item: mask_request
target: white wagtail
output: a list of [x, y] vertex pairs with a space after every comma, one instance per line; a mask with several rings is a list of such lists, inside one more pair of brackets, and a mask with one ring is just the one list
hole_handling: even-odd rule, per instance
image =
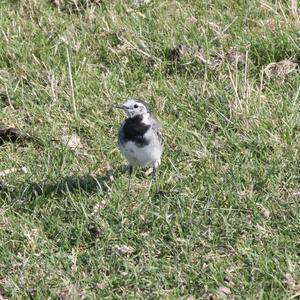
[[160, 160], [163, 148], [159, 122], [151, 115], [147, 105], [144, 101], [132, 99], [128, 99], [123, 104], [115, 106], [124, 110], [128, 117], [122, 124], [119, 130], [118, 141], [118, 145], [120, 150], [128, 162], [129, 175], [128, 186], [128, 191], [130, 191], [131, 181], [131, 177], [134, 167], [152, 165], [153, 169], [153, 173], [152, 174], [155, 179], [157, 193], [159, 190], [157, 180], [157, 169], [160, 163]]

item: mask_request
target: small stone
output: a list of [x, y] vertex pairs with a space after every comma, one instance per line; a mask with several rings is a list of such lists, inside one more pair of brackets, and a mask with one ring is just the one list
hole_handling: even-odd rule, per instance
[[265, 218], [268, 219], [270, 218], [270, 214], [271, 214], [270, 210], [268, 208], [262, 207], [261, 210], [262, 213]]
[[134, 252], [134, 248], [126, 245], [115, 245], [113, 248], [114, 252], [120, 255], [132, 254]]
[[71, 135], [64, 133], [61, 138], [62, 143], [66, 146], [73, 150], [81, 148], [83, 148], [83, 145], [81, 143], [80, 138], [76, 133], [72, 133]]

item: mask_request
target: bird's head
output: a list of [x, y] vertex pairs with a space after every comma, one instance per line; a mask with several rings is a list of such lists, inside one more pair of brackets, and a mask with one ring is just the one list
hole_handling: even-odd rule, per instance
[[144, 116], [148, 115], [149, 111], [148, 106], [144, 101], [141, 100], [129, 99], [124, 102], [124, 103], [120, 105], [116, 105], [117, 108], [123, 109], [129, 118], [134, 118], [134, 117], [139, 115]]

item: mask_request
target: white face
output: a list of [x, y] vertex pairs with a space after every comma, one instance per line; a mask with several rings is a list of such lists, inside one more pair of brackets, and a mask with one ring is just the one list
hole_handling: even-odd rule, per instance
[[121, 107], [126, 113], [129, 118], [132, 118], [137, 115], [144, 115], [148, 113], [148, 110], [145, 104], [138, 100], [131, 99], [127, 99], [121, 106]]

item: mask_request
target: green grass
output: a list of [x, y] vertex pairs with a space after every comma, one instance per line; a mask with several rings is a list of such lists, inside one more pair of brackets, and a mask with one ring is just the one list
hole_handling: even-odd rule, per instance
[[[0, 178], [3, 187], [0, 196], [0, 296], [11, 299], [80, 299], [142, 299], [205, 299], [210, 294], [216, 294], [219, 287], [230, 285], [231, 297], [237, 299], [285, 299], [299, 292], [287, 287], [284, 281], [286, 273], [291, 273], [296, 282], [300, 279], [299, 257], [300, 245], [299, 239], [300, 229], [299, 197], [292, 195], [300, 190], [299, 161], [299, 98], [300, 74], [292, 74], [284, 80], [261, 80], [262, 68], [272, 62], [292, 57], [299, 62], [299, 26], [289, 16], [289, 7], [279, 1], [212, 1], [205, 4], [200, 1], [151, 1], [137, 6], [133, 1], [78, 1], [78, 11], [71, 1], [62, 1], [59, 8], [50, 1], [22, 0], [7, 0], [0, 3], [0, 92], [12, 98], [14, 109], [4, 103], [6, 96], [1, 97], [0, 127], [16, 127], [31, 134], [34, 140], [23, 143], [6, 143], [0, 147], [0, 171], [25, 166], [29, 173], [16, 172]], [[155, 196], [153, 182], [140, 170], [134, 179], [131, 194], [127, 193], [127, 175], [124, 161], [116, 147], [117, 129], [124, 116], [112, 108], [112, 103], [119, 102], [130, 96], [146, 100], [162, 124], [165, 144], [159, 176], [164, 195]], [[238, 69], [226, 64], [214, 70], [192, 58], [171, 64], [167, 52], [177, 44], [201, 45], [207, 51], [227, 51], [231, 46], [248, 55], [247, 66]], [[80, 136], [84, 148], [74, 151], [59, 143], [65, 129]], [[115, 181], [111, 182], [104, 176], [108, 162], [113, 169]], [[131, 248], [127, 253], [119, 253], [115, 247], [124, 245]], [[215, 26], [225, 32], [216, 34]]]

